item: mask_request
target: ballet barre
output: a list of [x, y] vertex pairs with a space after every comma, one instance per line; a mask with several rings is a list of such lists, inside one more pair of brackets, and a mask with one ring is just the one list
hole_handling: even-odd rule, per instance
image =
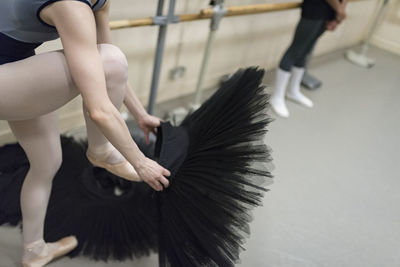
[[[287, 10], [295, 9], [301, 7], [301, 2], [291, 2], [287, 3], [277, 3], [259, 4], [251, 5], [235, 6], [227, 7], [227, 12], [225, 16], [236, 16], [256, 14]], [[150, 26], [159, 25], [154, 19], [154, 17], [148, 17], [146, 18], [133, 19], [123, 20], [116, 20], [110, 22], [110, 28], [113, 30], [136, 27], [146, 26]], [[212, 18], [214, 12], [213, 8], [204, 8], [199, 13], [189, 14], [185, 14], [177, 15], [178, 20], [175, 22], [185, 22], [208, 19]], [[364, 1], [366, 0], [349, 0], [349, 2]]]

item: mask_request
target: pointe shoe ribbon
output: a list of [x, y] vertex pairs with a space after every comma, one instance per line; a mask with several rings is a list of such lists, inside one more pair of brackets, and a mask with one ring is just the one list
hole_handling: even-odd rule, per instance
[[[87, 151], [86, 155], [88, 159], [94, 166], [106, 169], [106, 170], [115, 175], [130, 181], [141, 182], [142, 180], [134, 169], [132, 165], [126, 160], [122, 161], [124, 162], [114, 164], [110, 164], [106, 162], [98, 160]], [[112, 151], [107, 152], [111, 154]]]
[[[57, 241], [56, 244], [59, 246], [53, 251], [47, 251], [46, 253], [42, 253], [38, 255], [32, 259], [31, 260], [22, 262], [23, 267], [41, 267], [54, 260], [55, 259], [65, 255], [72, 251], [78, 244], [78, 242], [75, 236], [68, 236]], [[29, 246], [26, 248], [29, 249]]]

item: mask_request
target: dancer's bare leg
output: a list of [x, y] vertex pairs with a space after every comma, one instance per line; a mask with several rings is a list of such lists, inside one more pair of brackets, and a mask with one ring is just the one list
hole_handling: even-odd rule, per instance
[[[103, 65], [106, 78], [106, 84], [109, 98], [116, 108], [120, 109], [125, 96], [127, 80], [127, 65], [125, 57], [120, 50], [115, 49], [111, 46], [103, 46], [99, 49], [104, 63]], [[113, 164], [118, 163], [126, 159], [119, 153], [99, 130], [95, 123], [90, 118], [86, 109], [83, 104], [84, 115], [86, 123], [88, 139], [88, 147], [89, 153], [98, 159]]]
[[[51, 181], [59, 166], [61, 159], [61, 154], [58, 129], [53, 111], [57, 109], [79, 94], [69, 73], [63, 52], [51, 52], [32, 57], [24, 60], [0, 66], [0, 119], [8, 120], [10, 125], [18, 140], [23, 147], [30, 161], [31, 167], [22, 190], [21, 202], [24, 222], [23, 236], [25, 244], [38, 241], [36, 250], [41, 250], [44, 245], [43, 239], [43, 223], [51, 188]], [[120, 62], [122, 69], [126, 68], [126, 61], [109, 54], [113, 52], [118, 53], [116, 48], [110, 45], [101, 45], [100, 50], [105, 66], [109, 64], [118, 67], [112, 63]], [[126, 73], [119, 76], [123, 78], [114, 78], [110, 67], [105, 67], [106, 77], [112, 87], [117, 80], [122, 80], [126, 83]], [[108, 91], [112, 99], [116, 99], [116, 103], [123, 98], [125, 87], [119, 87], [115, 91], [111, 87]], [[96, 144], [104, 140], [101, 133], [96, 133], [96, 128], [89, 127], [88, 131]], [[24, 259], [31, 257], [30, 253], [25, 253]]]
[[[60, 51], [41, 54], [24, 60], [0, 66], [0, 119], [11, 120], [24, 120], [34, 118], [45, 114], [55, 110], [63, 105], [79, 94], [69, 73], [64, 54]], [[113, 103], [118, 109], [121, 105], [125, 94], [127, 77], [127, 65], [125, 57], [119, 49], [111, 45], [104, 44], [98, 46], [103, 62], [106, 79], [108, 95]], [[84, 112], [87, 128], [89, 144], [89, 149], [95, 156], [101, 160], [106, 160], [112, 164], [124, 160], [123, 156], [116, 150], [108, 155], [107, 159], [101, 158], [105, 150], [109, 150], [112, 146], [98, 129], [96, 125], [92, 122], [86, 112]]]
[[[49, 113], [64, 105], [79, 94], [70, 75], [64, 55], [62, 51], [55, 51], [41, 54], [16, 62], [0, 65], [0, 119], [11, 121], [32, 119]], [[126, 73], [118, 76], [123, 77], [126, 84], [126, 74], [127, 63], [119, 49], [112, 45], [103, 44], [98, 46], [103, 60], [106, 78], [110, 80], [110, 85], [116, 84], [113, 81], [113, 76], [116, 72], [112, 68], [118, 68]], [[115, 89], [108, 86], [108, 94], [113, 96], [114, 99], [119, 97], [114, 96], [114, 92], [125, 93], [125, 86]], [[114, 67], [105, 67], [110, 64]]]
[[52, 186], [52, 181], [61, 164], [62, 158], [57, 114], [53, 112], [34, 119], [10, 122], [8, 122], [15, 136], [27, 155], [30, 164], [30, 168], [24, 182], [21, 193], [21, 207], [23, 218], [23, 241], [25, 246], [34, 242], [38, 243], [34, 246], [32, 251], [24, 250], [23, 261], [29, 260], [42, 252], [45, 247], [43, 239], [43, 230], [44, 220]]

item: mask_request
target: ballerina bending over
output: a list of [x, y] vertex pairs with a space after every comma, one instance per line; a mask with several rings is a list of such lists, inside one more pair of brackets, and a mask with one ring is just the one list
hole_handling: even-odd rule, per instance
[[[22, 259], [23, 266], [43, 266], [53, 259], [69, 252], [77, 245], [76, 239], [71, 236], [54, 243], [46, 243], [43, 239], [43, 226], [53, 178], [62, 162], [59, 128], [55, 111], [80, 94], [83, 100], [83, 107], [88, 137], [87, 157], [94, 165], [105, 168], [117, 175], [133, 181], [145, 181], [155, 190], [159, 191], [168, 186], [169, 171], [143, 155], [132, 139], [128, 129], [118, 110], [123, 102], [135, 118], [148, 139], [149, 132], [160, 124], [160, 120], [147, 113], [127, 83], [127, 61], [122, 52], [116, 47], [110, 44], [109, 15], [110, 0], [38, 0], [34, 1], [26, 0], [17, 1], [9, 0], [2, 0], [0, 4], [0, 119], [7, 120], [12, 131], [28, 157], [30, 165], [21, 193], [21, 207], [23, 218], [23, 239], [24, 247]], [[34, 50], [40, 43], [61, 37], [63, 50], [34, 55]]]

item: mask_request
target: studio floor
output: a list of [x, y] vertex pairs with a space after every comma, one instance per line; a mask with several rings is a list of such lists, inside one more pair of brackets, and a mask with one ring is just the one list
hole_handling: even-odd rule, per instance
[[[277, 118], [270, 126], [266, 141], [273, 150], [275, 180], [264, 200], [264, 206], [255, 210], [250, 237], [241, 256], [242, 261], [238, 266], [251, 267], [400, 267], [400, 156], [400, 57], [373, 47], [368, 54], [376, 60], [376, 66], [370, 69], [363, 69], [348, 62], [343, 56], [343, 51], [314, 58], [309, 72], [323, 81], [323, 87], [317, 90], [304, 92], [314, 101], [314, 109], [308, 109], [292, 103], [287, 103], [291, 116], [287, 119]], [[10, 267], [19, 266], [21, 246], [19, 229], [1, 226], [0, 231], [0, 267]], [[133, 261], [117, 262], [94, 262], [82, 257], [72, 259], [64, 258], [49, 265], [56, 267], [83, 267], [100, 266], [127, 267], [157, 267], [157, 255], [151, 257]], [[274, 73], [266, 73], [265, 83], [272, 86]]]

